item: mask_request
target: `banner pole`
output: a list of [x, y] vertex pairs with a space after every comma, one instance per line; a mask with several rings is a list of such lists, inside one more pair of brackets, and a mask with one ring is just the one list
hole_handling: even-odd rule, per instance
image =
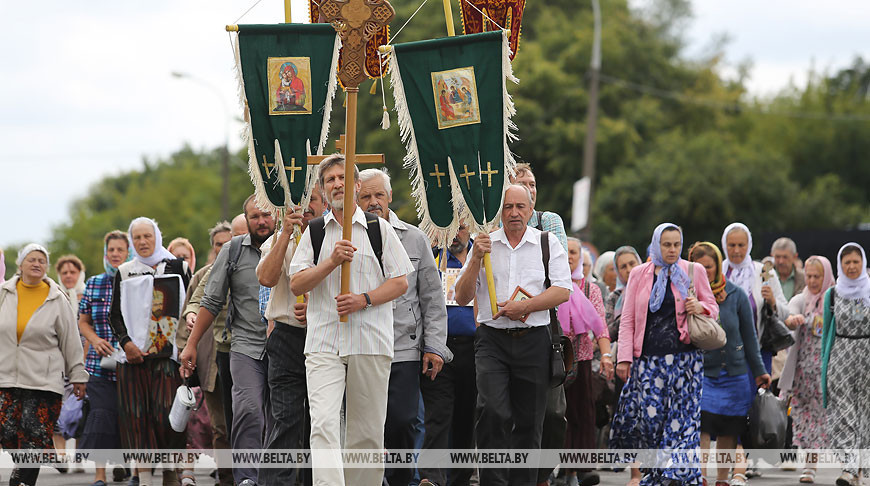
[[284, 23], [292, 23], [291, 8], [291, 6], [292, 0], [284, 0], [284, 6], [285, 18]]
[[494, 316], [498, 311], [496, 301], [496, 296], [495, 285], [492, 271], [492, 267], [490, 253], [484, 253], [484, 268], [487, 281], [488, 291], [492, 314]]
[[[355, 188], [354, 171], [356, 159], [357, 101], [359, 87], [348, 87], [344, 89], [347, 94], [345, 158], [344, 199], [342, 238], [348, 241], [352, 241], [352, 225], [354, 210], [354, 192]], [[340, 294], [349, 294], [350, 272], [350, 262], [344, 262], [341, 266], [341, 287]], [[348, 316], [342, 316], [339, 322], [348, 322]]]
[[443, 0], [443, 5], [445, 16], [448, 36], [452, 37], [455, 36], [455, 29], [453, 21], [451, 0]]

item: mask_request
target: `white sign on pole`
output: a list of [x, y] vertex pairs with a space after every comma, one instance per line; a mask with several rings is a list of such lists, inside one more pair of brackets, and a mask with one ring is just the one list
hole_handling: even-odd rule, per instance
[[586, 227], [588, 220], [589, 206], [590, 180], [588, 177], [584, 177], [574, 183], [573, 188], [572, 216], [571, 219], [571, 231], [576, 232]]

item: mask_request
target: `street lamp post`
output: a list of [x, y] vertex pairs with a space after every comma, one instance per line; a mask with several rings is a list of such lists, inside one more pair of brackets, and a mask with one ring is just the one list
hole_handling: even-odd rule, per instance
[[229, 142], [229, 111], [223, 95], [217, 87], [207, 81], [184, 72], [174, 71], [170, 73], [174, 78], [181, 79], [187, 79], [206, 87], [214, 93], [219, 99], [224, 112], [225, 127], [224, 142], [222, 157], [222, 166], [221, 170], [222, 176], [222, 195], [221, 199], [222, 213], [222, 220], [230, 220], [229, 203], [229, 152], [228, 148]]
[[[596, 142], [598, 99], [599, 75], [601, 64], [601, 14], [598, 0], [592, 0], [594, 23], [594, 30], [593, 49], [590, 66], [589, 103], [587, 113], [587, 128], [584, 147], [583, 166], [583, 176], [589, 178], [588, 207], [591, 208], [594, 187], [596, 163], [595, 159], [596, 153]], [[591, 214], [586, 223], [585, 234], [586, 239], [590, 238], [592, 233], [592, 220]]]

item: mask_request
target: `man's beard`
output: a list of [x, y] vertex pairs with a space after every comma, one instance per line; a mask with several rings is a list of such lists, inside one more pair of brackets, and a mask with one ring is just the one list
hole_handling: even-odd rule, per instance
[[454, 240], [448, 248], [451, 253], [455, 255], [460, 253], [467, 247], [461, 241], [455, 240]]
[[340, 211], [344, 210], [343, 209], [344, 203], [344, 199], [343, 194], [340, 198], [336, 198], [330, 201], [330, 206], [334, 209]]
[[249, 226], [249, 232], [251, 239], [252, 243], [257, 244], [255, 245], [260, 245], [266, 241], [275, 231], [271, 230], [264, 236], [259, 235], [256, 230], [252, 230]]

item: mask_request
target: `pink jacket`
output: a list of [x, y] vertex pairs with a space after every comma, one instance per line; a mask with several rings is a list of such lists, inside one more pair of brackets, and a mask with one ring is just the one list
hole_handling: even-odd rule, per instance
[[[632, 269], [625, 292], [623, 308], [620, 323], [617, 362], [632, 362], [634, 357], [640, 357], [642, 350], [650, 296], [655, 276], [655, 265], [651, 262], [647, 262]], [[710, 287], [704, 267], [699, 264], [693, 264], [694, 273], [693, 278], [697, 297], [704, 309], [706, 314], [714, 318], [718, 317], [719, 308]], [[684, 343], [690, 343], [686, 318], [685, 301], [672, 282], [671, 287], [674, 294], [677, 320], [677, 327], [680, 332], [680, 340]], [[681, 268], [688, 273], [689, 262], [681, 259], [678, 263]]]

